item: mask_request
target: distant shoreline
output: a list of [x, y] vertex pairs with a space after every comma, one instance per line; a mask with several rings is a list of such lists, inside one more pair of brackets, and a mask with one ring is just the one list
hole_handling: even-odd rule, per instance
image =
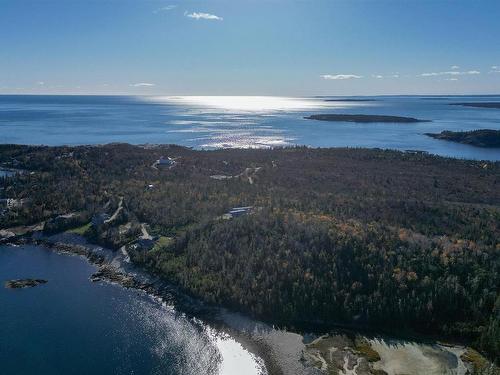
[[411, 123], [426, 122], [430, 122], [430, 120], [423, 120], [410, 117], [379, 115], [350, 114], [349, 114], [314, 114], [309, 116], [303, 117], [306, 119], [323, 121], [340, 122], [372, 123]]
[[450, 105], [459, 106], [469, 107], [482, 108], [496, 109], [500, 109], [500, 102], [465, 102], [463, 103], [450, 103]]

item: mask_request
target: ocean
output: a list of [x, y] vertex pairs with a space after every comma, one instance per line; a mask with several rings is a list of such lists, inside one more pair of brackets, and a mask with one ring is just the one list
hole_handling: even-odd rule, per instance
[[[500, 110], [449, 105], [458, 102], [469, 102], [500, 101], [500, 96], [393, 96], [336, 98], [332, 97], [309, 97], [305, 98], [238, 96], [166, 96], [96, 96], [0, 95], [0, 143], [63, 145], [101, 144], [113, 142], [125, 142], [134, 144], [159, 143], [177, 144], [202, 149], [246, 147], [260, 148], [299, 145], [314, 147], [363, 147], [405, 150], [418, 150], [449, 157], [473, 159], [500, 160], [500, 150], [486, 149], [430, 138], [424, 134], [449, 130], [500, 129]], [[371, 123], [325, 122], [307, 119], [303, 117], [319, 113], [374, 114], [412, 117], [431, 121], [418, 123]], [[326, 101], [329, 99], [348, 101]]]

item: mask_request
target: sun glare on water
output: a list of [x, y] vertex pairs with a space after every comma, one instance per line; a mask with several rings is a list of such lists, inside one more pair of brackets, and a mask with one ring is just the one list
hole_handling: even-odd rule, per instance
[[155, 102], [170, 104], [180, 104], [198, 106], [228, 110], [255, 112], [290, 111], [297, 110], [305, 110], [324, 106], [324, 104], [317, 100], [305, 98], [279, 97], [270, 96], [173, 96], [169, 97], [153, 97], [149, 99]]
[[281, 118], [288, 118], [294, 121], [301, 121], [304, 113], [334, 109], [348, 108], [361, 105], [357, 103], [344, 103], [327, 101], [323, 98], [262, 96], [148, 96], [139, 99], [170, 108], [165, 112], [165, 130], [172, 135], [192, 133], [191, 141], [201, 148], [264, 148], [288, 146], [295, 143], [295, 137], [288, 134]]

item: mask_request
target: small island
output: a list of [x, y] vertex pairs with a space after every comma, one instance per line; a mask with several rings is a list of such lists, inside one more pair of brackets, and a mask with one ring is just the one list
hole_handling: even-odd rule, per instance
[[500, 102], [466, 102], [464, 103], [452, 103], [449, 105], [464, 106], [468, 107], [485, 108], [496, 109], [500, 109]]
[[47, 283], [49, 281], [42, 279], [14, 279], [5, 282], [5, 288], [12, 289], [28, 288], [37, 286], [43, 284]]
[[395, 116], [383, 115], [374, 115], [352, 114], [314, 114], [303, 118], [307, 119], [323, 121], [340, 122], [372, 123], [407, 123], [426, 122], [429, 120], [422, 120], [414, 118], [408, 117]]
[[429, 136], [436, 139], [445, 140], [459, 143], [466, 144], [478, 147], [489, 148], [500, 148], [500, 130], [484, 129], [478, 130], [461, 132], [447, 131], [443, 131], [440, 133], [425, 133], [425, 135]]
[[376, 99], [371, 99], [365, 98], [367, 99], [348, 98], [343, 98], [345, 99], [340, 98], [337, 98], [333, 99], [326, 99], [323, 101], [330, 102], [367, 102], [376, 101]]

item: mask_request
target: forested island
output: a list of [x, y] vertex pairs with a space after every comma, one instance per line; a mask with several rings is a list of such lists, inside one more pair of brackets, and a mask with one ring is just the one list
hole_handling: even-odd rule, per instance
[[500, 148], [500, 130], [484, 129], [468, 131], [459, 132], [449, 131], [443, 131], [440, 133], [426, 133], [426, 135], [431, 137], [437, 139], [445, 140], [479, 147], [490, 148]]
[[429, 120], [422, 120], [414, 118], [397, 116], [379, 115], [350, 114], [349, 114], [314, 114], [303, 118], [322, 121], [341, 122], [373, 123], [407, 123], [426, 122]]
[[198, 151], [178, 146], [134, 146], [126, 144], [111, 144], [102, 146], [48, 147], [0, 145], [0, 167], [25, 171], [0, 179], [0, 233], [5, 241], [38, 230], [48, 234], [67, 231], [85, 236], [92, 242], [127, 252], [131, 259], [204, 301], [224, 305], [276, 323], [304, 327], [360, 327], [393, 332], [438, 335], [470, 343], [480, 352], [498, 362], [500, 355], [500, 163], [452, 159], [423, 154], [371, 149], [314, 149], [302, 147], [264, 150], [234, 150]]

